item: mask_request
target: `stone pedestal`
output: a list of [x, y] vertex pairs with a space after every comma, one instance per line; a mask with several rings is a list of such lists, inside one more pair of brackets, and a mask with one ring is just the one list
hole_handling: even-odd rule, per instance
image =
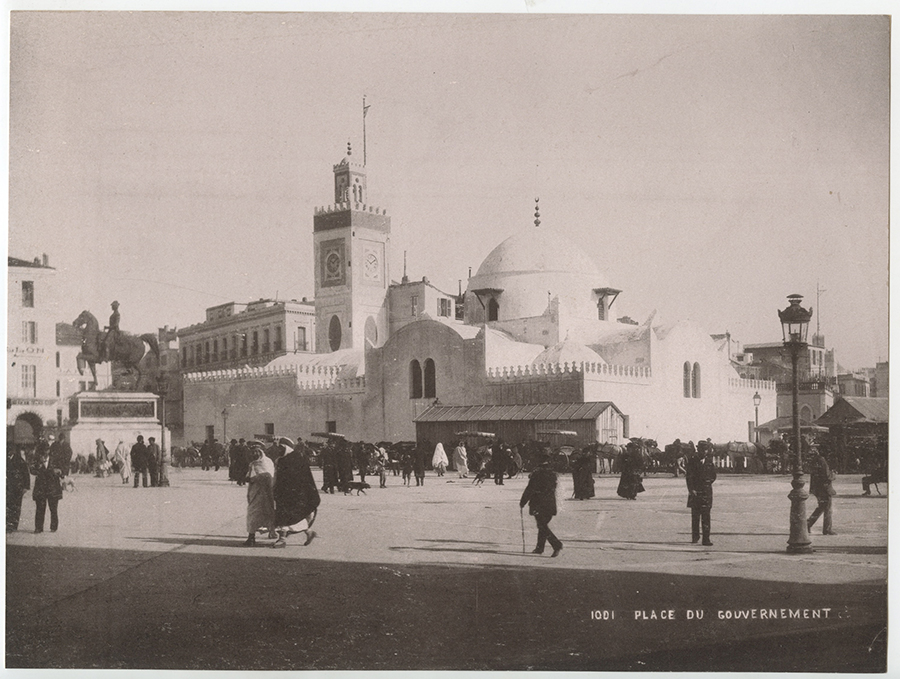
[[[129, 449], [135, 443], [138, 435], [143, 435], [146, 444], [152, 435], [162, 447], [163, 433], [158, 411], [160, 397], [150, 392], [112, 392], [82, 392], [73, 396], [70, 402], [70, 420], [75, 422], [70, 431], [70, 442], [75, 456], [82, 454], [86, 456], [96, 451], [96, 439], [102, 439], [111, 454], [121, 439]], [[166, 431], [164, 443], [168, 444], [169, 435]]]

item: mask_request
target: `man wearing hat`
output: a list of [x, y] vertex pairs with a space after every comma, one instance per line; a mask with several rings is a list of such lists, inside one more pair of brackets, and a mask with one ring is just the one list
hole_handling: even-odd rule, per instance
[[148, 487], [148, 450], [146, 446], [142, 435], [138, 435], [136, 443], [132, 446], [130, 454], [133, 475], [134, 477], [133, 487], [138, 488], [141, 484], [144, 488]]
[[553, 550], [552, 557], [558, 556], [563, 546], [562, 542], [556, 537], [549, 527], [549, 522], [557, 513], [557, 507], [556, 494], [559, 481], [557, 473], [551, 468], [549, 455], [542, 452], [539, 467], [529, 476], [529, 481], [520, 500], [520, 509], [529, 504], [529, 513], [535, 518], [538, 529], [537, 545], [533, 552], [540, 555], [544, 550], [545, 544], [548, 540]]
[[712, 484], [716, 481], [717, 473], [712, 458], [712, 442], [700, 440], [697, 446], [697, 454], [689, 456], [686, 464], [685, 477], [689, 495], [686, 505], [691, 508], [692, 528], [692, 543], [696, 543], [700, 540], [702, 528], [702, 545], [707, 546], [712, 546], [710, 539], [710, 516], [713, 499]]

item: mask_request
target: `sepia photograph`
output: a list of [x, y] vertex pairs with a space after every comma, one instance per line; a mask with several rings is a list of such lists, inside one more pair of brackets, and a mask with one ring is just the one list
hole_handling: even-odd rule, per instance
[[643, 7], [530, 0], [521, 3], [343, 6], [92, 6], [8, 4], [7, 506], [5, 664], [6, 671], [430, 671], [888, 673], [889, 281], [891, 18], [888, 7], [811, 6], [798, 13], [650, 13]]

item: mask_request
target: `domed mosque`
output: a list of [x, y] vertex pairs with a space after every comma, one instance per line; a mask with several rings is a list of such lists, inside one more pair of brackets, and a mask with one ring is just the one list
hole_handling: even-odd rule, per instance
[[[539, 209], [536, 201], [534, 228], [511, 236], [495, 247], [484, 260], [474, 276], [469, 279], [464, 305], [464, 322], [471, 324], [491, 323], [520, 340], [549, 347], [565, 339], [568, 332], [573, 331], [580, 335], [585, 327], [596, 329], [598, 321], [612, 322], [610, 308], [620, 291], [609, 287], [605, 277], [584, 250], [566, 236], [552, 229], [540, 226]], [[539, 332], [535, 332], [531, 325], [540, 325]]]
[[[565, 429], [578, 432], [578, 444], [621, 442], [632, 436], [652, 438], [664, 444], [676, 439], [748, 440], [748, 423], [754, 419], [753, 394], [760, 391], [774, 418], [774, 383], [740, 379], [725, 349], [704, 330], [686, 319], [663, 325], [653, 313], [642, 325], [616, 321], [611, 308], [619, 294], [582, 247], [559, 230], [541, 226], [537, 200], [534, 223], [493, 247], [459, 295], [440, 291], [425, 277], [413, 280], [407, 276], [405, 255], [401, 282], [390, 280], [390, 216], [367, 201], [365, 162], [335, 164], [335, 204], [316, 209], [313, 230], [316, 286], [314, 348], [289, 352], [262, 368], [199, 371], [185, 375], [185, 436], [199, 440], [204, 436], [202, 426], [227, 407], [230, 425], [250, 431], [273, 430], [306, 437], [313, 432], [337, 431], [352, 440], [442, 442], [447, 448], [462, 430], [491, 431], [511, 443], [537, 438], [542, 431]], [[260, 415], [283, 422], [259, 422]]]

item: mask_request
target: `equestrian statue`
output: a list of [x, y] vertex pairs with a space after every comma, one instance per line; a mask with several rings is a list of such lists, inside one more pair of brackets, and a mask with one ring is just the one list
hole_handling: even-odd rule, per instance
[[152, 332], [136, 336], [120, 331], [118, 327], [119, 316], [118, 309], [118, 301], [111, 304], [113, 310], [107, 332], [100, 331], [97, 319], [89, 311], [84, 310], [73, 323], [74, 327], [82, 332], [82, 351], [76, 356], [79, 373], [83, 375], [85, 366], [89, 367], [94, 383], [97, 382], [96, 365], [105, 362], [118, 361], [129, 373], [136, 372], [135, 391], [140, 388], [142, 374], [140, 363], [146, 352], [145, 342], [158, 360], [160, 354], [157, 337]]

